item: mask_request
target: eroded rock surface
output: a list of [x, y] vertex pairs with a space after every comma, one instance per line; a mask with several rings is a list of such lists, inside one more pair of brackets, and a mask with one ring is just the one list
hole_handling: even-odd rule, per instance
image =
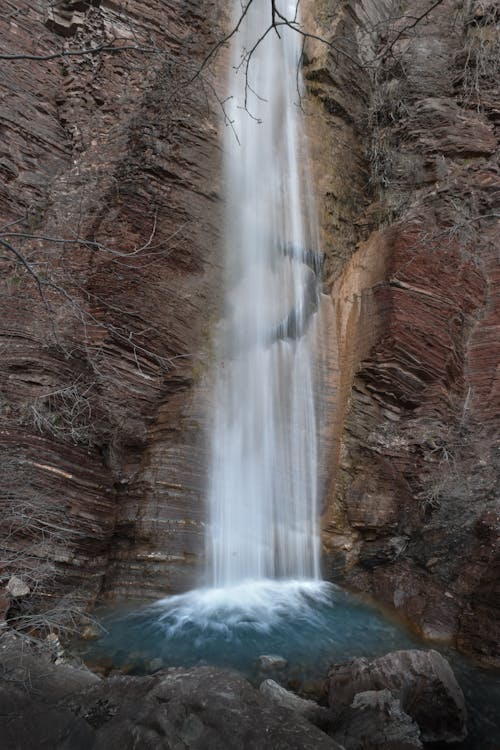
[[[50, 3], [40, 0], [6, 1], [0, 15], [0, 47], [17, 59], [1, 59], [0, 233], [1, 253], [0, 331], [2, 520], [8, 529], [6, 555], [13, 573], [24, 573], [28, 585], [47, 596], [67, 594], [90, 602], [104, 586], [107, 595], [149, 596], [188, 586], [203, 537], [202, 479], [203, 445], [199, 438], [203, 396], [193, 397], [203, 370], [217, 281], [214, 274], [219, 192], [216, 113], [200, 79], [188, 85], [215, 38], [219, 10], [211, 3], [117, 2]], [[47, 14], [78, 22], [67, 39], [56, 23], [47, 23]], [[38, 606], [33, 596], [26, 608]]]
[[20, 660], [19, 648], [2, 638], [0, 642], [0, 711], [2, 715], [2, 741], [5, 747], [29, 750], [35, 745], [42, 750], [119, 750], [155, 748], [194, 750], [240, 750], [244, 747], [253, 750], [341, 750], [339, 745], [304, 719], [268, 700], [236, 673], [205, 667], [162, 671], [151, 677], [132, 677], [116, 676], [103, 680], [84, 670], [68, 665], [54, 665], [47, 654], [25, 653]]
[[356, 694], [350, 707], [343, 712], [340, 722], [334, 733], [334, 737], [343, 744], [346, 750], [359, 750], [360, 748], [374, 750], [417, 750], [423, 747], [420, 737], [420, 731], [415, 721], [402, 710], [399, 699], [395, 698], [388, 689], [364, 691]]
[[[410, 621], [425, 637], [454, 643], [490, 664], [500, 664], [499, 568], [500, 548], [498, 533], [500, 386], [498, 366], [500, 334], [498, 259], [500, 175], [498, 167], [499, 106], [498, 73], [498, 15], [495, 4], [473, 2], [466, 7], [447, 0], [434, 6], [422, 1], [402, 4], [361, 2], [332, 19], [320, 4], [315, 5], [318, 30], [335, 45], [328, 55], [321, 46], [307, 47], [309, 89], [318, 109], [316, 115], [331, 136], [316, 143], [314, 153], [329, 164], [318, 183], [323, 195], [326, 260], [335, 318], [330, 340], [339, 369], [329, 373], [334, 419], [330, 458], [331, 484], [325, 504], [324, 537], [328, 576], [358, 591], [369, 593]], [[346, 146], [351, 156], [351, 171], [343, 163]], [[321, 126], [311, 126], [313, 140]]]
[[[388, 691], [400, 701], [402, 710], [419, 726], [422, 742], [453, 742], [462, 740], [466, 735], [466, 708], [463, 694], [447, 661], [436, 651], [407, 650], [394, 652], [373, 660], [362, 658], [353, 659], [346, 663], [333, 666], [329, 673], [329, 704], [337, 714], [350, 706], [369, 713], [377, 708], [378, 696], [370, 696], [369, 700], [362, 700], [358, 694], [366, 695], [366, 691]], [[414, 732], [410, 731], [409, 740], [415, 741]], [[406, 722], [402, 719], [404, 727], [409, 728]], [[384, 703], [385, 696], [379, 696]]]
[[272, 679], [266, 679], [260, 684], [259, 689], [262, 695], [278, 705], [282, 707], [290, 710], [322, 728], [328, 727], [330, 718], [327, 709], [318, 705], [315, 701], [303, 698], [288, 690]]
[[[0, 60], [2, 95], [0, 160], [1, 384], [2, 519], [8, 532], [6, 584], [11, 575], [22, 574], [30, 590], [92, 601], [100, 591], [109, 597], [152, 596], [189, 587], [203, 548], [205, 447], [200, 438], [207, 398], [200, 384], [210, 352], [210, 332], [220, 276], [216, 256], [220, 221], [217, 116], [206, 86], [224, 77], [192, 79], [209, 49], [221, 37], [224, 9], [211, 2], [55, 2], [5, 0], [0, 17], [0, 49], [14, 58]], [[489, 664], [500, 664], [500, 545], [498, 495], [500, 297], [498, 253], [499, 168], [498, 13], [495, 3], [359, 1], [328, 7], [318, 1], [304, 8], [306, 26], [333, 45], [309, 39], [305, 46], [306, 108], [321, 215], [325, 284], [320, 306], [327, 320], [326, 370], [321, 372], [325, 574], [372, 596], [410, 620], [427, 637], [453, 642]], [[37, 608], [36, 596], [29, 594], [18, 607]]]

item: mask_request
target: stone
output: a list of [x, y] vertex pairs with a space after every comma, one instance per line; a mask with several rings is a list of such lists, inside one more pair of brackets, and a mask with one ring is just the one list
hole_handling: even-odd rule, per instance
[[418, 726], [401, 708], [400, 700], [394, 697], [389, 689], [364, 691], [356, 694], [350, 707], [342, 713], [340, 724], [333, 733], [333, 737], [344, 746], [346, 750], [399, 750], [419, 750], [423, 747]]
[[82, 692], [91, 685], [101, 684], [100, 678], [80, 663], [75, 664], [67, 663], [58, 665], [54, 663], [54, 651], [58, 649], [57, 645], [53, 648], [54, 639], [49, 639], [44, 641], [28, 640], [10, 629], [0, 635], [0, 669], [2, 677], [0, 703], [4, 695], [4, 691], [8, 691], [9, 684], [22, 687], [28, 684], [33, 696], [40, 696], [49, 698], [55, 702], [74, 693]]
[[161, 670], [164, 665], [163, 661], [161, 658], [157, 657], [149, 661], [148, 667], [150, 672], [155, 672]]
[[90, 640], [95, 640], [101, 637], [103, 630], [95, 624], [91, 623], [92, 624], [85, 625], [82, 630], [80, 634], [80, 638], [87, 641]]
[[341, 665], [334, 665], [329, 672], [329, 706], [337, 713], [351, 705], [357, 692], [389, 690], [400, 701], [402, 711], [410, 716], [418, 725], [423, 742], [459, 742], [466, 736], [466, 711], [464, 697], [448, 662], [437, 651], [403, 650], [390, 653], [377, 659], [358, 658]]
[[[16, 221], [16, 231], [46, 236], [94, 238], [112, 251], [97, 252], [84, 244], [67, 247], [72, 260], [54, 271], [62, 288], [71, 287], [72, 299], [92, 316], [77, 324], [74, 305], [61, 297], [50, 315], [37, 289], [2, 252], [2, 287], [0, 298], [1, 457], [0, 473], [15, 507], [37, 504], [40, 514], [51, 512], [54, 527], [64, 526], [72, 543], [44, 541], [41, 570], [56, 564], [58, 587], [92, 606], [106, 579], [106, 596], [113, 598], [153, 598], [188, 588], [198, 575], [197, 560], [203, 550], [205, 511], [202, 502], [206, 451], [202, 440], [206, 395], [193, 373], [203, 369], [219, 274], [215, 264], [220, 224], [217, 104], [210, 110], [197, 86], [183, 87], [186, 70], [204, 59], [218, 32], [218, 9], [208, 4], [201, 23], [198, 6], [185, 7], [180, 1], [115, 3], [53, 1], [38, 4], [52, 12], [53, 29], [46, 27], [43, 10], [35, 10], [31, 0], [18, 0], [15, 19], [0, 24], [0, 48], [24, 55], [56, 53], [54, 60], [9, 62], [0, 81], [0, 97], [13, 96], [0, 115], [1, 227]], [[40, 431], [33, 422], [31, 407], [44, 401], [47, 394], [68, 387], [91, 417], [73, 435]], [[57, 57], [63, 50], [125, 44], [159, 51]], [[15, 238], [20, 252], [37, 254], [35, 262], [45, 264], [54, 251], [51, 243]], [[147, 243], [154, 226], [152, 245], [132, 258], [134, 263], [120, 266], [112, 252], [133, 252]], [[0, 520], [0, 534], [9, 533], [10, 507]], [[28, 549], [34, 543], [20, 531], [15, 543]], [[41, 594], [53, 583], [53, 578], [36, 583]], [[52, 415], [56, 427], [64, 423], [57, 408]], [[167, 552], [163, 557], [150, 560], [146, 555]], [[61, 35], [76, 32], [77, 38], [63, 40]]]
[[[498, 3], [471, 3], [455, 25], [446, 3], [440, 3], [409, 33], [403, 32], [387, 57], [386, 3], [358, 3], [354, 33], [350, 30], [347, 5], [338, 27], [363, 60], [375, 60], [374, 87], [346, 60], [334, 71], [321, 49], [308, 50], [308, 83], [315, 106], [320, 111], [325, 95], [338, 91], [351, 121], [363, 105], [356, 88], [369, 91], [369, 182], [375, 187], [373, 201], [363, 204], [357, 169], [344, 168], [345, 186], [321, 169], [321, 156], [342, 167], [344, 154], [328, 138], [333, 126], [324, 127], [322, 144], [317, 142], [320, 125], [312, 127], [324, 235], [328, 237], [325, 265], [336, 324], [328, 339], [333, 352], [326, 385], [335, 392], [328, 404], [333, 445], [326, 445], [330, 471], [323, 528], [326, 569], [336, 582], [382, 603], [428, 639], [454, 644], [483, 663], [498, 668], [500, 661], [499, 547], [490, 520], [498, 493], [498, 462], [500, 386], [500, 294], [498, 254], [498, 205], [499, 85], [495, 27], [498, 22]], [[337, 131], [354, 156], [359, 139], [345, 118], [336, 122]], [[389, 539], [404, 538], [409, 544], [397, 551]], [[416, 0], [415, 12], [425, 11], [423, 0]]]
[[9, 595], [14, 598], [21, 598], [28, 595], [32, 592], [29, 587], [22, 579], [17, 576], [12, 576], [9, 580], [7, 584], [6, 589]]
[[85, 13], [71, 10], [66, 11], [58, 8], [48, 8], [47, 13], [46, 24], [47, 28], [55, 32], [64, 36], [71, 36], [75, 34], [79, 28], [83, 26], [85, 22]]
[[[449, 99], [442, 99], [435, 97], [430, 97], [419, 102], [415, 110], [414, 120], [410, 126], [419, 132], [422, 147], [432, 149], [438, 149], [446, 154], [457, 155], [483, 154], [490, 155], [494, 153], [496, 146], [496, 140], [493, 128], [485, 117], [473, 112], [465, 112], [454, 102]], [[428, 127], [428, 123], [432, 123], [432, 128]]]
[[256, 666], [262, 671], [283, 670], [287, 665], [287, 660], [283, 657], [279, 655], [268, 654], [259, 656], [256, 661]]
[[[48, 562], [58, 562], [58, 581], [92, 603], [103, 588], [106, 598], [151, 597], [186, 589], [197, 576], [206, 520], [203, 505], [205, 450], [200, 444], [210, 396], [201, 384], [220, 281], [218, 258], [221, 210], [217, 114], [196, 86], [183, 87], [185, 71], [203, 60], [221, 31], [218, 4], [208, 4], [202, 24], [198, 7], [178, 1], [107, 3], [89, 13], [85, 0], [47, 3], [61, 19], [50, 31], [30, 0], [16, 0], [16, 15], [0, 25], [0, 47], [28, 55], [61, 50], [61, 34], [78, 30], [78, 43], [99, 46], [114, 34], [149, 47], [152, 31], [159, 54], [128, 53], [5, 63], [0, 95], [10, 104], [1, 115], [2, 226], [43, 236], [94, 238], [114, 250], [141, 248], [155, 227], [151, 263], [123, 265], [87, 246], [68, 246], [71, 262], [55, 274], [93, 314], [92, 325], [77, 327], [73, 305], [54, 305], [57, 333], [34, 284], [7, 260], [1, 299], [2, 448], [18, 462], [10, 484], [22, 502], [41, 498], [45, 509], [55, 503], [74, 536], [70, 551], [52, 546]], [[351, 49], [332, 63], [327, 47], [308, 38], [305, 53], [310, 114], [308, 123], [325, 252], [322, 310], [329, 319], [321, 403], [323, 469], [319, 484], [325, 488], [325, 567], [338, 581], [381, 601], [429, 637], [450, 640], [486, 664], [500, 666], [498, 549], [493, 526], [478, 519], [491, 511], [495, 490], [500, 394], [500, 290], [498, 264], [498, 76], [486, 81], [477, 67], [468, 68], [475, 85], [467, 89], [466, 62], [488, 47], [474, 48], [475, 31], [493, 32], [492, 26], [471, 29], [439, 4], [385, 54], [389, 2], [347, 2], [330, 14], [307, 12], [322, 35]], [[45, 395], [77, 381], [90, 388], [92, 444], [59, 441], [20, 417]], [[18, 238], [18, 246], [43, 267], [53, 256], [52, 245]], [[482, 1], [471, 12], [486, 25], [497, 18]], [[392, 539], [410, 539], [406, 549], [395, 549]], [[357, 60], [373, 60], [372, 75]], [[129, 334], [139, 337], [140, 355]], [[148, 555], [169, 551], [154, 562]]]
[[321, 707], [314, 701], [302, 698], [271, 679], [266, 679], [259, 686], [259, 690], [264, 696], [269, 698], [277, 704], [283, 707], [291, 710], [295, 713], [322, 727], [329, 722], [329, 713], [325, 708]]
[[75, 750], [119, 748], [123, 750], [136, 750], [140, 748], [199, 750], [317, 750], [340, 750], [336, 742], [300, 716], [268, 699], [236, 673], [208, 667], [168, 669], [146, 677], [115, 675], [107, 679], [101, 679], [87, 670], [66, 665], [55, 666], [47, 656], [28, 645], [20, 649], [19, 638], [9, 639], [0, 638], [0, 715], [9, 714], [9, 721], [2, 728], [2, 743], [20, 750], [31, 750], [35, 736], [40, 747], [48, 747], [52, 750]]

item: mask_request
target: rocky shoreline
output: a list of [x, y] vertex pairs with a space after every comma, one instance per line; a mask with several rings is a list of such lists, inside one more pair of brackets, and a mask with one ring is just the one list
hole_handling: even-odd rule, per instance
[[170, 750], [236, 750], [244, 747], [250, 750], [327, 750], [409, 750], [426, 747], [428, 742], [459, 742], [466, 736], [466, 712], [464, 696], [447, 661], [435, 651], [414, 650], [396, 651], [374, 660], [360, 658], [332, 666], [315, 701], [299, 697], [268, 677], [256, 688], [236, 672], [208, 666], [163, 669], [149, 676], [131, 676], [114, 672], [104, 679], [62, 652], [56, 638], [47, 642], [35, 641], [6, 630], [0, 638], [0, 706], [3, 746], [6, 750], [31, 750], [36, 746], [40, 750], [130, 750], [163, 748]]
[[[2, 59], [2, 134], [0, 212], [2, 219], [0, 404], [1, 534], [4, 560], [0, 614], [15, 606], [16, 616], [57, 629], [65, 626], [65, 617], [103, 600], [120, 601], [188, 590], [203, 565], [205, 462], [202, 434], [211, 396], [204, 388], [221, 277], [218, 252], [222, 208], [219, 143], [221, 113], [215, 100], [208, 106], [203, 85], [185, 86], [224, 32], [225, 9], [210, 1], [187, 4], [174, 0], [65, 2], [57, 12], [43, 0], [8, 0], [0, 19], [0, 46], [18, 59]], [[324, 577], [379, 602], [431, 641], [448, 643], [488, 666], [500, 666], [500, 517], [498, 509], [499, 337], [498, 214], [499, 200], [498, 8], [491, 0], [396, 3], [362, 1], [327, 10], [320, 1], [307, 3], [307, 24], [331, 45], [309, 43], [305, 50], [308, 119], [323, 233], [324, 264], [322, 306], [334, 311], [324, 352], [330, 366], [321, 386], [324, 400], [323, 537]], [[211, 74], [217, 86], [225, 69], [223, 54]], [[100, 48], [99, 55], [66, 55], [70, 51]], [[40, 270], [44, 299], [29, 269]]]

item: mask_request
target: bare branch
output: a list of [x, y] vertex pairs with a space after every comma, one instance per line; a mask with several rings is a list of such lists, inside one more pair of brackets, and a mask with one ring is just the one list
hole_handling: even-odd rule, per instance
[[[170, 367], [170, 360], [157, 354], [135, 342], [133, 339], [133, 333], [129, 332], [128, 335], [110, 323], [105, 323], [100, 320], [89, 310], [82, 305], [62, 286], [49, 279], [43, 279], [21, 253], [12, 245], [8, 242], [0, 238], [0, 244], [7, 248], [16, 258], [35, 281], [41, 298], [47, 309], [49, 316], [53, 313], [44, 293], [44, 289], [49, 289], [64, 297], [69, 304], [79, 315], [82, 321], [86, 318], [98, 327], [105, 330], [118, 340], [125, 344], [133, 350], [135, 356], [136, 352], [140, 353], [148, 359], [154, 359], [160, 367]], [[92, 296], [90, 293], [86, 292], [88, 299]]]
[[411, 29], [414, 28], [437, 7], [442, 4], [444, 0], [436, 0], [428, 9], [419, 16], [413, 18], [413, 22], [401, 29], [393, 40], [381, 50], [377, 57], [377, 59], [392, 51], [393, 47], [401, 37]]
[[43, 297], [43, 286], [45, 283], [39, 276], [20, 252], [12, 245], [8, 242], [0, 238], [0, 244], [10, 251], [17, 259], [21, 263], [25, 269], [29, 274], [35, 281], [39, 290], [41, 296]]
[[212, 58], [214, 58], [218, 52], [238, 31], [249, 9], [252, 4], [253, 0], [248, 0], [248, 3], [244, 7], [237, 23], [230, 32], [211, 49], [202, 62], [195, 74], [187, 83], [191, 83], [202, 73]]
[[72, 50], [64, 50], [57, 52], [44, 55], [37, 55], [21, 53], [0, 53], [0, 60], [21, 60], [44, 61], [73, 56], [95, 55], [102, 52], [117, 53], [121, 53], [127, 51], [134, 51], [149, 54], [159, 54], [160, 50], [154, 47], [142, 47], [134, 45], [126, 45], [112, 46], [103, 44], [98, 46], [84, 49]]

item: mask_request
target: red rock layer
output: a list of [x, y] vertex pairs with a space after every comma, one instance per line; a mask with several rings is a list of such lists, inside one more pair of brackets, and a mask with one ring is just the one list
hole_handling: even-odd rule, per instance
[[[359, 200], [357, 226], [366, 232], [349, 263], [338, 268], [332, 294], [337, 311], [339, 360], [352, 375], [347, 385], [338, 389], [337, 412], [343, 416], [343, 429], [335, 472], [334, 499], [325, 512], [324, 538], [328, 575], [370, 595], [402, 615], [429, 638], [452, 641], [489, 663], [500, 663], [499, 601], [500, 521], [498, 502], [499, 351], [498, 212], [500, 177], [498, 166], [498, 79], [494, 74], [498, 17], [484, 2], [456, 16], [454, 4], [445, 0], [426, 15], [430, 5], [424, 2], [407, 4], [391, 15], [390, 3], [380, 6], [376, 19], [368, 5], [359, 8], [357, 42], [350, 48], [368, 73], [357, 101], [344, 101], [348, 114], [368, 100], [366, 154], [375, 201], [367, 208]], [[330, 79], [339, 78], [338, 70], [330, 65]], [[379, 270], [372, 265], [377, 247]], [[337, 57], [338, 66], [352, 67]]]
[[[94, 597], [105, 584], [106, 592], [138, 597], [180, 586], [201, 543], [202, 516], [200, 425], [190, 404], [203, 366], [216, 283], [213, 276], [218, 227], [217, 116], [210, 95], [211, 79], [201, 76], [192, 81], [213, 41], [218, 22], [214, 5], [159, 2], [96, 3], [78, 16], [71, 36], [61, 36], [58, 24], [46, 26], [46, 2], [24, 0], [4, 4], [0, 18], [0, 49], [21, 57], [1, 60], [0, 216], [1, 259], [1, 458], [10, 487], [2, 502], [7, 510], [41, 496], [65, 526], [64, 538], [49, 529], [18, 529], [8, 545], [12, 564], [2, 571], [4, 578], [21, 569], [26, 547], [53, 571], [33, 588], [49, 596], [57, 587]], [[45, 532], [58, 550], [52, 554], [40, 540]]]

